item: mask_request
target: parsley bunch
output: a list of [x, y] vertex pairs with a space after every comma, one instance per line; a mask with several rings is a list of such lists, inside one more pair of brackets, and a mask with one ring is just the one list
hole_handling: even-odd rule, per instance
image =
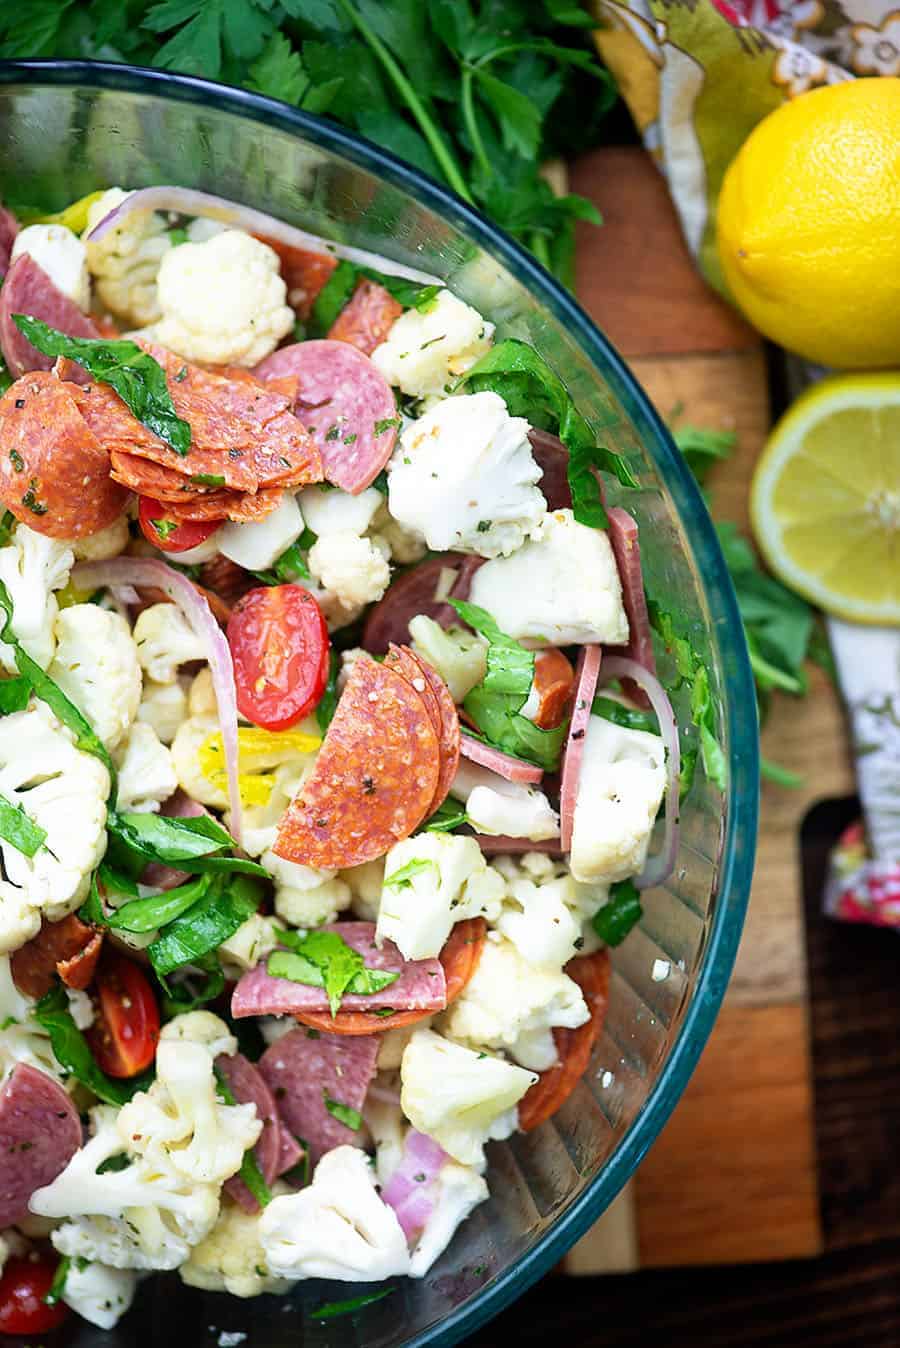
[[589, 33], [595, 22], [576, 0], [129, 0], [31, 0], [27, 6], [0, 6], [0, 58], [32, 57], [85, 58], [150, 65], [243, 86], [346, 124], [448, 185], [523, 242], [565, 283], [571, 285], [575, 220], [601, 221], [590, 201], [575, 195], [557, 196], [541, 173], [541, 164], [559, 154], [571, 155], [599, 141], [602, 122], [617, 97], [612, 79], [597, 59]]

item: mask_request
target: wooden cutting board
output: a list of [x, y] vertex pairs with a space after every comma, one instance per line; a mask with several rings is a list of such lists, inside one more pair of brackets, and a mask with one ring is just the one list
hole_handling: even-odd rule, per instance
[[[747, 1262], [815, 1255], [822, 1246], [815, 1163], [804, 934], [798, 840], [800, 823], [814, 801], [853, 791], [853, 778], [840, 703], [826, 676], [813, 669], [807, 699], [778, 698], [762, 736], [762, 752], [805, 777], [804, 787], [794, 791], [763, 785], [759, 844], [748, 918], [725, 1004], [693, 1078], [671, 1119], [623, 1195], [565, 1259], [563, 1271], [580, 1274], [661, 1266]], [[737, 451], [710, 481], [715, 515], [747, 526], [748, 483], [772, 419], [765, 350], [759, 337], [704, 284], [687, 253], [664, 182], [644, 150], [613, 148], [590, 153], [571, 167], [571, 188], [594, 200], [604, 217], [604, 228], [579, 230], [576, 289], [581, 302], [622, 353], [665, 417], [681, 406], [683, 423], [737, 431]]]

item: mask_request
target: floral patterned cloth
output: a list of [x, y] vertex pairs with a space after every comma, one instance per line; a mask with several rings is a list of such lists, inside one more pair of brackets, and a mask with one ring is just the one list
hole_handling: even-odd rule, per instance
[[815, 87], [864, 75], [900, 76], [900, 8], [891, 8], [880, 0], [592, 0], [599, 24], [595, 42], [615, 77], [646, 144], [667, 178], [689, 247], [709, 282], [725, 291], [715, 248], [715, 207], [727, 166], [755, 124], [780, 104]]

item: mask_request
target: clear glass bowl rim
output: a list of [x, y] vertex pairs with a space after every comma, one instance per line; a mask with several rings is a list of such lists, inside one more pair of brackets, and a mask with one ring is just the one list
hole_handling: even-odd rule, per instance
[[548, 1271], [587, 1230], [626, 1182], [653, 1143], [684, 1090], [714, 1024], [734, 962], [749, 897], [757, 830], [759, 763], [757, 722], [747, 709], [756, 707], [754, 685], [736, 598], [710, 517], [698, 488], [657, 411], [617, 351], [574, 299], [526, 250], [455, 193], [382, 148], [336, 124], [264, 96], [197, 77], [117, 63], [70, 60], [0, 61], [0, 84], [95, 87], [206, 105], [297, 135], [384, 178], [445, 219], [507, 266], [569, 331], [612, 388], [630, 416], [640, 421], [643, 444], [664, 481], [690, 539], [728, 676], [722, 680], [725, 709], [729, 795], [715, 904], [701, 966], [674, 1045], [636, 1120], [599, 1173], [535, 1247], [498, 1275], [485, 1289], [432, 1328], [407, 1341], [403, 1348], [424, 1348], [425, 1344], [449, 1348], [490, 1320]]

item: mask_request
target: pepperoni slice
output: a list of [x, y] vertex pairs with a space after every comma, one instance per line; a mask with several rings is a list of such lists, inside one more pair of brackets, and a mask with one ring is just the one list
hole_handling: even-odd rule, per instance
[[[456, 923], [439, 956], [446, 980], [446, 1005], [448, 1006], [461, 994], [473, 975], [480, 959], [488, 927], [483, 918], [475, 918]], [[307, 1027], [334, 1034], [352, 1036], [370, 1035], [416, 1023], [434, 1014], [433, 1009], [400, 1010], [389, 1016], [379, 1016], [373, 1012], [340, 1010], [333, 1019], [328, 1012], [312, 1012], [294, 1013], [294, 1018]]]
[[533, 719], [535, 724], [544, 729], [554, 728], [561, 724], [574, 684], [574, 672], [571, 664], [562, 652], [552, 646], [536, 652], [533, 684], [540, 701], [538, 710]]
[[315, 300], [337, 266], [337, 259], [329, 255], [310, 251], [263, 236], [255, 236], [278, 254], [281, 265], [281, 274], [287, 286], [287, 301], [301, 320], [309, 318]]
[[277, 856], [325, 869], [343, 869], [383, 856], [395, 843], [409, 836], [425, 817], [437, 786], [440, 765], [438, 738], [421, 695], [396, 671], [366, 658], [355, 662], [311, 775], [281, 821], [275, 847]]
[[576, 690], [567, 742], [562, 762], [560, 799], [561, 815], [561, 845], [564, 851], [568, 851], [571, 845], [572, 831], [585, 738], [598, 679], [601, 660], [601, 648], [597, 644], [581, 648], [576, 675]]
[[70, 958], [57, 962], [57, 971], [64, 984], [74, 989], [84, 991], [90, 985], [94, 978], [99, 958], [103, 947], [104, 935], [102, 931], [94, 931], [85, 947]]
[[16, 518], [36, 531], [52, 537], [72, 539], [95, 533], [111, 524], [124, 510], [128, 497], [127, 491], [110, 477], [109, 456], [87, 426], [72, 395], [71, 386], [56, 379], [50, 371], [36, 371], [17, 380], [0, 399], [0, 499]]
[[535, 1128], [555, 1114], [572, 1093], [587, 1069], [593, 1047], [602, 1032], [607, 1008], [611, 969], [608, 951], [602, 950], [589, 955], [576, 957], [565, 966], [565, 971], [581, 988], [591, 1014], [589, 1020], [575, 1029], [557, 1028], [553, 1031], [559, 1062], [539, 1075], [539, 1079], [529, 1089], [518, 1105], [519, 1127], [526, 1132]]
[[41, 320], [58, 331], [70, 336], [91, 338], [99, 335], [97, 327], [70, 298], [62, 293], [44, 269], [26, 253], [13, 260], [5, 277], [0, 295], [0, 344], [10, 373], [16, 378], [28, 371], [51, 370], [55, 359], [38, 351], [19, 330], [13, 320], [13, 314], [24, 314]]
[[413, 651], [408, 652], [415, 659], [437, 700], [440, 716], [440, 769], [438, 785], [429, 812], [433, 813], [447, 797], [458, 767], [461, 741], [459, 715], [448, 686], [435, 669]]
[[219, 596], [231, 608], [251, 590], [258, 587], [258, 580], [243, 568], [222, 554], [218, 555], [200, 566], [200, 579], [206, 590]]
[[370, 485], [389, 460], [395, 444], [399, 419], [392, 389], [368, 357], [347, 342], [324, 339], [291, 344], [271, 354], [254, 371], [263, 381], [295, 373], [300, 378], [300, 393], [293, 410], [311, 435], [319, 451], [326, 479], [351, 494], [358, 494]]
[[403, 308], [383, 286], [366, 278], [360, 278], [351, 297], [327, 333], [329, 339], [342, 341], [350, 344], [368, 356], [385, 340], [393, 324], [402, 314]]
[[[94, 965], [103, 937], [75, 915], [71, 914], [56, 923], [43, 918], [39, 933], [11, 954], [11, 970], [15, 986], [25, 995], [32, 998], [41, 998], [52, 987], [57, 971], [63, 977], [62, 966], [68, 966], [72, 973], [79, 957], [90, 951]], [[90, 980], [89, 976], [84, 982], [73, 982], [64, 977], [70, 986], [84, 988]], [[92, 950], [96, 936], [101, 936], [95, 955]]]

